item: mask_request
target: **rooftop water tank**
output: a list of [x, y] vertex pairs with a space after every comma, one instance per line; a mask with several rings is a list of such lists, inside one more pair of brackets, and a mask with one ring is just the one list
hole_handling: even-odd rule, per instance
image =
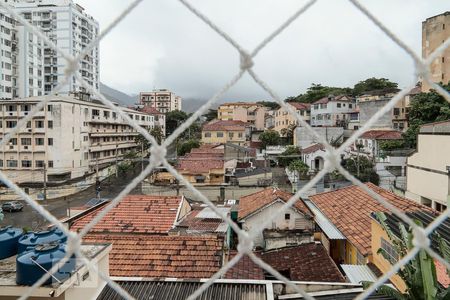
[[[43, 276], [55, 265], [61, 262], [66, 253], [65, 249], [66, 245], [57, 243], [38, 245], [31, 249], [19, 255], [16, 260], [16, 280], [17, 284], [31, 286]], [[58, 269], [43, 285], [47, 285], [58, 282], [62, 282], [66, 279], [70, 277], [74, 270], [76, 265], [75, 261], [75, 257], [71, 257], [65, 264], [61, 265]]]
[[10, 226], [8, 227], [0, 228], [0, 260], [16, 255], [18, 252], [18, 242], [23, 233], [23, 230], [18, 228], [14, 228]]
[[67, 236], [60, 230], [55, 227], [49, 231], [33, 232], [28, 233], [24, 235], [19, 239], [19, 243], [18, 252], [19, 254], [25, 251], [29, 247], [34, 247], [41, 244], [48, 244], [56, 242], [67, 242]]

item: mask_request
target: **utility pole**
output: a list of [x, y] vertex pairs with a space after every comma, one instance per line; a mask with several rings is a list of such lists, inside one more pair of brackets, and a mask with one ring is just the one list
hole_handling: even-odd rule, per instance
[[46, 201], [47, 201], [47, 166], [45, 162], [43, 164], [43, 200]]

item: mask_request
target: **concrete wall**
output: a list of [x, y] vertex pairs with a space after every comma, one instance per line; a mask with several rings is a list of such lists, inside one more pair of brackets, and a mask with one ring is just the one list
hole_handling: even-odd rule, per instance
[[298, 236], [291, 236], [276, 238], [265, 238], [265, 250], [267, 251], [269, 250], [283, 248], [289, 246], [304, 244], [309, 243], [314, 241], [313, 237], [312, 235], [308, 236], [306, 235], [300, 236], [302, 235]]
[[[359, 102], [360, 116], [360, 122], [361, 126], [365, 125], [368, 121], [376, 113], [384, 107], [389, 101], [389, 99], [384, 100], [371, 101], [363, 102]], [[372, 128], [392, 128], [392, 110], [390, 110], [375, 122]]]
[[421, 135], [418, 136], [418, 151], [409, 157], [407, 163], [407, 191], [406, 196], [414, 200], [418, 201], [423, 197], [427, 198], [433, 201], [433, 207], [435, 207], [435, 202], [446, 205], [450, 192], [449, 182], [450, 178], [445, 167], [450, 166], [450, 140], [450, 136], [446, 135]]
[[[294, 145], [298, 146], [302, 148], [306, 148], [312, 144], [318, 142], [317, 139], [304, 128], [300, 127], [297, 127], [294, 134]], [[339, 139], [343, 141], [344, 128], [340, 127], [313, 127], [314, 131], [323, 137], [329, 142]]]

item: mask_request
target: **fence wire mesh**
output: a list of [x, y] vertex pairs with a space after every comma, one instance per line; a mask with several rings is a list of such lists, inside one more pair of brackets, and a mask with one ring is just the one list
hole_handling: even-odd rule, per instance
[[[45, 42], [51, 48], [63, 57], [68, 63], [64, 78], [51, 93], [44, 98], [28, 115], [20, 120], [17, 125], [0, 143], [0, 147], [4, 146], [37, 113], [68, 83], [72, 76], [90, 93], [108, 107], [117, 113], [132, 127], [145, 137], [152, 145], [150, 149], [151, 157], [149, 165], [87, 225], [78, 233], [70, 232], [60, 221], [1, 172], [0, 179], [11, 189], [47, 220], [56, 226], [68, 236], [67, 254], [60, 264], [64, 264], [74, 254], [91, 271], [97, 273], [113, 289], [125, 299], [135, 299], [99, 269], [81, 252], [81, 240], [97, 223], [158, 166], [163, 166], [195, 195], [225, 221], [237, 233], [239, 240], [237, 255], [225, 264], [221, 269], [190, 296], [189, 300], [194, 300], [238, 262], [244, 255], [248, 255], [251, 260], [276, 278], [307, 299], [315, 299], [303, 289], [289, 280], [253, 253], [254, 238], [279, 215], [285, 213], [308, 190], [317, 184], [327, 173], [337, 170], [347, 179], [370, 195], [411, 227], [414, 234], [414, 248], [365, 291], [355, 298], [364, 300], [418, 254], [420, 250], [424, 250], [450, 270], [450, 263], [430, 248], [429, 235], [450, 216], [450, 207], [426, 228], [421, 228], [405, 214], [353, 176], [340, 165], [341, 154], [351, 145], [380, 118], [391, 109], [414, 88], [416, 83], [420, 78], [426, 82], [450, 103], [450, 94], [431, 80], [430, 65], [437, 58], [450, 46], [450, 39], [445, 40], [426, 60], [420, 57], [364, 6], [358, 0], [348, 0], [377, 27], [396, 44], [413, 60], [415, 67], [414, 80], [394, 97], [365, 124], [337, 149], [333, 148], [324, 138], [316, 133], [309, 124], [278, 96], [272, 88], [255, 73], [253, 60], [263, 48], [274, 40], [285, 29], [310, 9], [318, 0], [311, 0], [299, 7], [297, 11], [263, 40], [253, 51], [249, 52], [198, 9], [186, 0], [179, 0], [184, 6], [236, 49], [240, 55], [239, 72], [184, 123], [180, 126], [160, 145], [156, 141], [147, 131], [136, 123], [124, 112], [87, 83], [77, 72], [82, 58], [97, 46], [101, 40], [144, 0], [135, 0], [76, 57], [60, 49], [38, 28], [32, 25], [5, 2], [0, 2], [0, 7], [6, 10], [10, 15]], [[274, 100], [297, 120], [318, 142], [323, 144], [326, 150], [325, 167], [287, 202], [277, 214], [270, 217], [260, 227], [247, 232], [243, 231], [227, 216], [171, 166], [166, 158], [167, 147], [172, 143], [233, 86], [239, 81], [246, 72], [250, 75], [259, 86]], [[59, 265], [55, 265], [50, 271], [31, 287], [19, 299], [26, 299], [58, 270]]]

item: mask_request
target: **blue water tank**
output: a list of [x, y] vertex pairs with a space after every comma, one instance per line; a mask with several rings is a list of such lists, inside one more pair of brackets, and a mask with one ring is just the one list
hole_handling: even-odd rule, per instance
[[34, 247], [41, 244], [48, 244], [56, 242], [67, 242], [67, 237], [60, 229], [54, 228], [48, 231], [34, 232], [28, 233], [22, 236], [19, 240], [18, 254], [22, 253], [27, 250], [28, 247]]
[[18, 252], [18, 242], [23, 233], [23, 230], [18, 228], [14, 228], [10, 226], [8, 227], [0, 228], [0, 260], [16, 255]]
[[[57, 264], [65, 257], [66, 251], [65, 249], [66, 245], [58, 243], [53, 243], [49, 244], [38, 245], [31, 249], [19, 255], [16, 260], [16, 280], [17, 284], [31, 286], [49, 271], [53, 266]], [[60, 266], [58, 269], [43, 285], [47, 285], [58, 282], [63, 282], [65, 279], [69, 278], [74, 271], [76, 266], [74, 255], [65, 264]]]

